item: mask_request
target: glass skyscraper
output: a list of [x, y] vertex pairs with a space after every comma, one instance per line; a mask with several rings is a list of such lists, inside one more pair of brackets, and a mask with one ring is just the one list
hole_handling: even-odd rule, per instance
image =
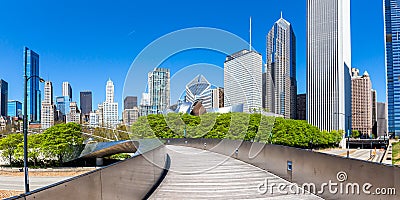
[[286, 118], [290, 118], [294, 119], [298, 116], [296, 115], [297, 97], [296, 65], [296, 38], [291, 24], [287, 21], [282, 16], [272, 27], [267, 36], [266, 64], [267, 70], [266, 68], [265, 83], [266, 83], [265, 90], [265, 97], [263, 97], [265, 102], [265, 107], [271, 112], [282, 115]]
[[386, 60], [387, 82], [387, 92], [388, 114], [388, 129], [389, 133], [393, 133], [396, 135], [400, 135], [400, 35], [399, 37], [400, 29], [400, 0], [385, 0], [384, 6], [385, 12], [385, 26]]
[[28, 81], [27, 90], [27, 105], [28, 121], [31, 122], [36, 122], [40, 121], [41, 105], [41, 94], [39, 88], [39, 80], [40, 82], [39, 73], [39, 55], [33, 51], [26, 47], [24, 49], [24, 63], [26, 74], [28, 78], [31, 77]]
[[13, 100], [9, 100], [11, 101], [8, 101], [8, 114], [6, 114], [10, 117], [17, 117], [22, 118], [22, 103], [18, 101]]
[[165, 68], [157, 68], [152, 71], [148, 73], [148, 92], [150, 96], [150, 104], [152, 107], [152, 113], [158, 113], [162, 112], [167, 109], [170, 105], [170, 70]]
[[0, 80], [0, 116], [7, 116], [8, 112], [7, 114], [8, 94], [8, 83], [5, 81], [1, 79]]

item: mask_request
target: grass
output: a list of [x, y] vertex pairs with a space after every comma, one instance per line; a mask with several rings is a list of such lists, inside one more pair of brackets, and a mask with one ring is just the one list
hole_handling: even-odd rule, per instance
[[398, 143], [392, 143], [392, 163], [393, 165], [400, 164], [400, 142], [396, 142]]

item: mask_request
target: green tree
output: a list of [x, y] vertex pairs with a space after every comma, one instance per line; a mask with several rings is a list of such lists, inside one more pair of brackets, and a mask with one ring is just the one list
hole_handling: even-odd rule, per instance
[[352, 134], [351, 137], [354, 138], [359, 138], [360, 136], [360, 132], [357, 130], [352, 130]]
[[44, 155], [50, 157], [56, 157], [61, 165], [65, 157], [74, 152], [74, 145], [82, 144], [83, 140], [81, 136], [81, 125], [74, 123], [69, 123], [65, 124], [59, 124], [49, 128], [43, 133], [42, 138], [43, 136], [43, 141], [41, 145]]
[[18, 146], [23, 143], [23, 135], [21, 134], [9, 134], [4, 138], [0, 139], [0, 148], [2, 151], [2, 155], [3, 157], [8, 159], [11, 167], [14, 159], [17, 152]]

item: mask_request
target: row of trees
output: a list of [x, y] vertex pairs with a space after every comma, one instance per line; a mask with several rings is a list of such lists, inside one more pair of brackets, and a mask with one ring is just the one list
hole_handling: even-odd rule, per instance
[[259, 114], [233, 113], [227, 113], [223, 114], [211, 113], [204, 114], [199, 117], [186, 114], [170, 113], [166, 115], [150, 115], [139, 118], [132, 126], [132, 138], [181, 138], [185, 137], [190, 138], [212, 138], [241, 140], [250, 141], [265, 142], [302, 148], [324, 148], [337, 146], [341, 140], [344, 132], [342, 131], [321, 131], [316, 127], [309, 124], [306, 121], [269, 117]]
[[[49, 128], [42, 133], [32, 134], [28, 136], [28, 161], [34, 165], [32, 166], [45, 165], [60, 165], [70, 157], [74, 157], [76, 153], [80, 153], [82, 149], [82, 144], [84, 139], [81, 134], [81, 125], [74, 123], [69, 123], [65, 124], [59, 124]], [[11, 165], [22, 165], [23, 159], [23, 134], [17, 133], [15, 134], [9, 134], [0, 140], [0, 150], [2, 150], [1, 156], [7, 159]]]

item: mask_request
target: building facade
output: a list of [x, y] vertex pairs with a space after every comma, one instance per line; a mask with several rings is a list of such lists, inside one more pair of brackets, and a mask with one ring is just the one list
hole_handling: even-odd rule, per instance
[[398, 17], [400, 14], [400, 0], [384, 0], [384, 9], [385, 13], [384, 17], [385, 21], [385, 43], [386, 49], [385, 53], [386, 61], [387, 84], [388, 122], [388, 129], [389, 133], [394, 133], [395, 135], [400, 136], [400, 77], [399, 79], [400, 71], [400, 49], [398, 48], [400, 44], [400, 39], [399, 35], [400, 29], [400, 18]]
[[69, 106], [69, 102], [68, 104], [66, 104], [67, 102], [65, 101], [65, 97], [63, 96], [58, 96], [60, 97], [56, 97], [55, 102], [57, 114], [57, 120], [60, 121], [65, 121], [66, 119], [65, 120], [66, 112], [66, 106], [70, 107]]
[[[361, 76], [357, 73], [353, 72], [352, 83], [352, 130], [358, 130], [362, 135], [367, 136], [371, 136], [372, 132], [373, 125], [372, 100], [373, 100], [372, 95], [372, 85], [369, 74], [366, 72]], [[357, 70], [353, 68], [353, 71], [359, 71]]]
[[63, 82], [62, 85], [62, 95], [68, 98], [70, 102], [71, 100], [72, 102], [72, 88], [69, 82]]
[[24, 49], [24, 61], [25, 71], [28, 78], [31, 77], [28, 81], [27, 88], [27, 107], [28, 121], [31, 122], [39, 122], [41, 118], [40, 116], [41, 112], [41, 93], [39, 89], [39, 84], [40, 80], [39, 73], [39, 55], [33, 51], [26, 47]]
[[297, 97], [297, 108], [296, 106], [297, 111], [297, 115], [296, 119], [301, 120], [306, 120], [306, 94], [298, 94]]
[[124, 109], [133, 109], [133, 108], [138, 106], [137, 101], [137, 96], [126, 96], [124, 99]]
[[70, 112], [66, 115], [66, 123], [73, 122], [79, 124], [81, 123], [81, 113], [78, 107], [76, 102], [70, 102], [69, 105]]
[[8, 111], [7, 113], [8, 107], [8, 83], [5, 81], [1, 79], [0, 80], [0, 116], [1, 116], [7, 117]]
[[204, 108], [207, 110], [212, 108], [212, 86], [203, 75], [201, 75], [201, 74], [197, 76], [191, 81], [186, 85], [186, 91], [185, 89], [186, 94], [185, 98], [185, 102], [189, 102], [193, 104], [198, 101], [201, 101]]
[[224, 88], [217, 87], [217, 88], [212, 89], [212, 108], [223, 108], [224, 106]]
[[258, 110], [262, 108], [262, 67], [263, 65], [262, 60], [262, 56], [258, 52], [246, 50], [243, 50], [226, 57], [224, 64], [224, 106], [227, 107], [236, 105], [243, 104], [243, 108], [244, 112], [253, 112], [254, 110]]
[[139, 111], [138, 107], [134, 107], [131, 109], [124, 109], [123, 114], [123, 123], [128, 126], [132, 125], [134, 123], [138, 120], [139, 115]]
[[53, 89], [52, 82], [48, 81], [45, 82], [44, 91], [44, 98], [41, 105], [41, 128], [44, 129], [50, 128], [50, 127], [54, 125], [55, 113], [55, 107], [53, 101]]
[[170, 70], [166, 68], [157, 68], [152, 71], [148, 73], [148, 91], [150, 99], [150, 104], [152, 108], [152, 113], [160, 113], [167, 109], [170, 105]]
[[90, 114], [90, 113], [92, 110], [92, 92], [90, 91], [83, 91], [81, 92], [80, 93], [80, 108], [82, 115], [82, 122], [89, 122]]
[[388, 123], [387, 114], [387, 104], [383, 102], [378, 102], [377, 105], [377, 137], [382, 136], [388, 136], [388, 130], [387, 121]]
[[119, 122], [118, 115], [118, 103], [114, 102], [114, 86], [113, 82], [109, 79], [107, 82], [106, 87], [106, 100], [103, 104], [101, 109], [102, 113], [102, 117], [99, 120], [100, 125], [108, 127], [115, 128]]
[[351, 126], [351, 49], [350, 26], [350, 1], [346, 0], [307, 0], [307, 82], [306, 86], [307, 90], [307, 121], [322, 130], [345, 130], [349, 135]]
[[17, 117], [21, 119], [22, 119], [23, 116], [22, 111], [22, 103], [18, 101], [14, 100], [9, 100], [8, 103], [7, 116], [12, 117]]
[[297, 97], [296, 65], [296, 38], [292, 27], [290, 23], [284, 19], [282, 17], [276, 22], [267, 35], [266, 61], [265, 90], [265, 108], [271, 112], [282, 115], [286, 118], [290, 118], [294, 119], [298, 116], [296, 115]]

